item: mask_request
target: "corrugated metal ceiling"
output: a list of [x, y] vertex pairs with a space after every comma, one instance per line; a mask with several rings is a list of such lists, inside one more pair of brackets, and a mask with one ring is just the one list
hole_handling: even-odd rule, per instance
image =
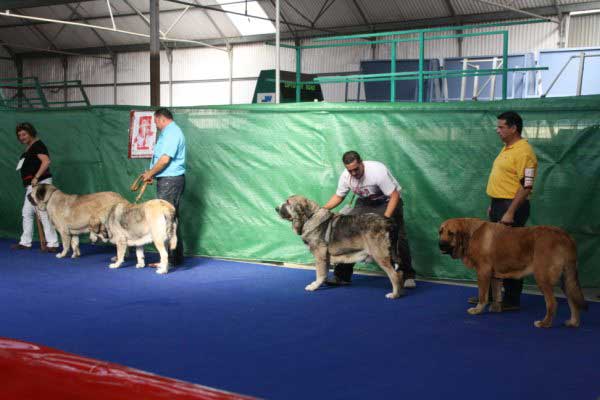
[[[449, 25], [498, 19], [518, 18], [523, 16], [492, 3], [502, 4], [516, 9], [537, 11], [546, 14], [557, 13], [556, 9], [568, 10], [574, 8], [600, 8], [600, 1], [594, 0], [281, 0], [282, 19], [281, 28], [284, 38], [305, 38], [318, 35], [408, 29], [439, 25]], [[17, 53], [37, 51], [49, 48], [60, 50], [140, 45], [149, 43], [146, 38], [105, 31], [94, 33], [91, 29], [27, 21], [0, 15], [0, 41]], [[266, 40], [268, 35], [245, 40], [225, 13], [209, 9], [191, 7], [169, 33], [170, 37], [195, 40], [212, 40], [216, 43], [223, 43], [223, 36], [238, 41]], [[34, 16], [82, 22], [108, 27], [112, 26], [106, 0], [97, 0], [18, 9], [11, 12]], [[149, 0], [110, 0], [116, 24], [119, 29], [149, 34], [148, 25], [137, 11], [148, 17]], [[161, 11], [160, 24], [163, 31], [168, 29], [178, 18], [187, 5], [180, 2], [161, 0], [160, 5]], [[275, 17], [274, 0], [257, 0], [270, 19]], [[188, 0], [187, 2], [220, 9], [215, 0]], [[37, 4], [47, 4], [53, 2], [40, 0]], [[31, 0], [27, 4], [37, 3]]]

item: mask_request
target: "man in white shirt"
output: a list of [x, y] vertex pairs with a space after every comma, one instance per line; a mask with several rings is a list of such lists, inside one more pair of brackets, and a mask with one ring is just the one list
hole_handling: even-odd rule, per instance
[[[336, 192], [322, 208], [330, 210], [338, 206], [350, 191], [358, 198], [354, 207], [348, 212], [341, 212], [350, 215], [369, 213], [375, 213], [394, 220], [394, 228], [392, 232], [392, 241], [396, 243], [396, 247], [392, 253], [396, 258], [395, 262], [399, 263], [398, 268], [404, 272], [404, 288], [416, 288], [415, 277], [415, 271], [412, 267], [409, 245], [404, 227], [403, 212], [403, 204], [401, 196], [401, 187], [384, 164], [377, 161], [363, 161], [357, 151], [348, 151], [343, 155], [342, 160], [346, 168], [340, 176]], [[335, 266], [333, 279], [328, 281], [329, 284], [336, 285], [350, 284], [354, 264], [339, 264]]]

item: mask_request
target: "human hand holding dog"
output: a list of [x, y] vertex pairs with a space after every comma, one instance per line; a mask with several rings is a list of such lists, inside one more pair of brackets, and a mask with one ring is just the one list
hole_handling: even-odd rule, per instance
[[153, 176], [152, 171], [148, 170], [149, 171], [145, 171], [141, 176], [142, 176], [142, 180], [147, 183], [152, 183], [153, 180]]

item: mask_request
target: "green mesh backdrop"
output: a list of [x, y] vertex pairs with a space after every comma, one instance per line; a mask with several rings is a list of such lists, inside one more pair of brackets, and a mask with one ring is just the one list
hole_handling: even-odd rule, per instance
[[[334, 193], [339, 175], [342, 170], [341, 154], [350, 148], [359, 151], [364, 158], [385, 162], [403, 187], [406, 224], [415, 266], [420, 276], [456, 279], [474, 279], [474, 274], [457, 261], [441, 255], [437, 246], [437, 229], [446, 218], [466, 216], [485, 218], [488, 204], [484, 189], [492, 162], [502, 145], [495, 132], [496, 114], [511, 109], [520, 112], [525, 120], [524, 134], [536, 150], [539, 161], [539, 174], [532, 199], [532, 215], [528, 224], [548, 224], [563, 227], [573, 235], [578, 243], [581, 281], [586, 286], [600, 286], [600, 169], [600, 96], [580, 98], [535, 99], [487, 103], [409, 104], [333, 104], [321, 103], [180, 108], [174, 109], [175, 119], [185, 133], [187, 141], [187, 186], [181, 206], [183, 239], [187, 253], [252, 260], [311, 263], [311, 255], [298, 237], [294, 235], [288, 222], [278, 219], [273, 208], [291, 194], [302, 194], [322, 204]], [[0, 176], [3, 186], [0, 196], [0, 236], [16, 238], [20, 235], [20, 213], [24, 192], [15, 167], [22, 149], [13, 131], [17, 122], [31, 121], [50, 150], [55, 184], [66, 193], [85, 193], [108, 190], [116, 191], [133, 201], [134, 195], [127, 189], [132, 181], [148, 164], [148, 160], [129, 160], [127, 156], [130, 107], [98, 107], [91, 109], [24, 112], [0, 111], [3, 122], [0, 135]], [[144, 195], [148, 200], [156, 194], [153, 186]], [[362, 265], [366, 269], [377, 269], [372, 265]]]

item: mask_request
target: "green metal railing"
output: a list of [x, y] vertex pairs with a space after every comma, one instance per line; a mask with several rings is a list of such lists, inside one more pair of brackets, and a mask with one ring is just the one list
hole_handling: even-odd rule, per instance
[[[0, 106], [11, 108], [46, 108], [58, 106], [67, 107], [70, 105], [91, 106], [89, 100], [80, 80], [55, 81], [47, 82], [39, 82], [38, 77], [25, 77], [21, 78], [16, 78], [0, 79]], [[70, 89], [78, 89], [81, 98], [78, 100], [69, 100], [66, 94], [64, 100], [60, 101], [49, 101], [45, 93], [50, 90], [67, 92]], [[3, 90], [11, 90], [15, 92], [12, 96], [7, 97]]]
[[[509, 31], [505, 30], [428, 36], [427, 33], [449, 31], [462, 31], [476, 29], [547, 22], [546, 18], [534, 20], [520, 21], [474, 25], [455, 26], [376, 33], [348, 35], [315, 39], [316, 42], [336, 42], [345, 40], [378, 38], [384, 36], [399, 36], [416, 34], [416, 37], [334, 43], [299, 46], [281, 44], [280, 47], [294, 49], [296, 53], [296, 82], [296, 102], [300, 102], [300, 92], [302, 85], [311, 84], [390, 81], [390, 102], [395, 102], [396, 93], [395, 80], [418, 80], [418, 102], [424, 102], [424, 83], [426, 79], [498, 75], [502, 75], [502, 100], [507, 98], [508, 73], [530, 71], [547, 70], [547, 67], [508, 68]], [[311, 81], [301, 81], [301, 72], [302, 51], [307, 49], [339, 47], [373, 45], [374, 44], [390, 44], [390, 73], [376, 74], [340, 75], [336, 76], [318, 77]], [[463, 70], [450, 70], [428, 71], [424, 70], [425, 60], [425, 41], [492, 35], [502, 35], [502, 66], [495, 69]], [[398, 43], [418, 42], [419, 53], [418, 70], [407, 72], [396, 72], [396, 63], [397, 59], [396, 50]], [[273, 46], [273, 42], [266, 43]]]

